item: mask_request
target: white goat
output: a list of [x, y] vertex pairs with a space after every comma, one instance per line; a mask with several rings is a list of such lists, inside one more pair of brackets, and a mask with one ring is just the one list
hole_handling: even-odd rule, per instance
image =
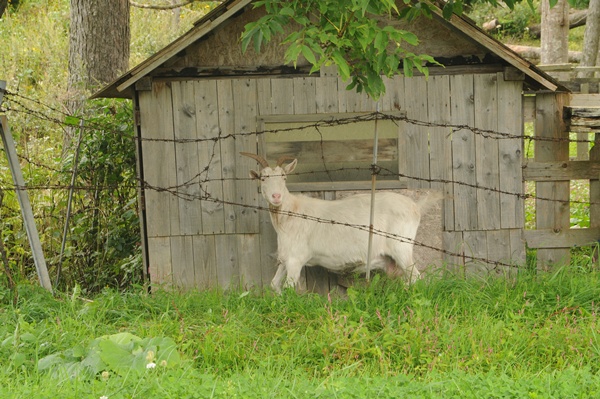
[[[240, 153], [256, 160], [262, 167], [261, 172], [249, 171], [252, 179], [260, 179], [262, 195], [268, 202], [272, 224], [277, 233], [278, 255], [278, 269], [271, 283], [272, 288], [279, 293], [287, 272], [287, 286], [296, 286], [304, 265], [311, 266], [319, 265], [334, 272], [362, 272], [366, 271], [371, 194], [359, 194], [339, 200], [329, 201], [291, 194], [286, 187], [286, 176], [296, 168], [297, 160], [293, 159], [288, 165], [282, 166], [290, 158], [282, 156], [273, 169], [262, 156], [249, 153]], [[395, 277], [403, 273], [412, 284], [421, 275], [413, 262], [413, 245], [423, 210], [441, 198], [437, 195], [427, 196], [418, 202], [399, 194], [388, 192], [378, 192], [375, 197], [374, 232], [371, 255], [371, 269], [384, 269], [387, 274]]]

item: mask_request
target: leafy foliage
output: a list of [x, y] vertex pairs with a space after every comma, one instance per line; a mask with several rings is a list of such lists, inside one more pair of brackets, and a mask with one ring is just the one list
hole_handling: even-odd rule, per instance
[[[120, 287], [142, 281], [139, 222], [138, 216], [135, 168], [135, 146], [133, 136], [132, 116], [130, 104], [122, 101], [104, 100], [94, 104], [86, 121], [81, 143], [73, 142], [73, 147], [81, 145], [81, 153], [77, 166], [77, 183], [85, 188], [75, 193], [75, 210], [73, 214], [70, 231], [66, 267], [68, 280], [67, 285], [81, 284], [91, 290], [97, 290], [107, 285]], [[68, 155], [63, 165], [66, 171], [71, 171], [74, 167], [74, 155]], [[64, 179], [70, 178], [70, 173], [64, 173]]]
[[[422, 3], [420, 7], [407, 7], [399, 9], [393, 0], [380, 1], [350, 0], [341, 2], [332, 0], [308, 1], [263, 0], [254, 3], [254, 7], [264, 7], [267, 14], [255, 22], [246, 25], [242, 38], [242, 48], [244, 52], [252, 43], [256, 52], [260, 51], [262, 43], [270, 41], [275, 35], [283, 33], [285, 26], [293, 22], [300, 28], [289, 34], [283, 41], [287, 48], [285, 55], [285, 63], [296, 63], [301, 54], [312, 66], [311, 72], [317, 71], [324, 65], [336, 65], [342, 80], [352, 79], [348, 89], [355, 89], [360, 92], [364, 91], [375, 99], [386, 91], [381, 75], [390, 77], [395, 74], [402, 64], [404, 74], [411, 76], [414, 68], [427, 76], [426, 64], [437, 64], [433, 58], [424, 54], [415, 54], [408, 49], [418, 44], [418, 39], [413, 33], [390, 26], [383, 26], [378, 22], [383, 18], [395, 18], [399, 16], [412, 19], [422, 14], [431, 16], [431, 7], [426, 3]], [[452, 5], [450, 12], [455, 9]]]
[[56, 376], [94, 378], [102, 372], [111, 371], [119, 375], [125, 375], [131, 372], [141, 373], [150, 368], [158, 367], [175, 367], [179, 365], [181, 360], [174, 341], [170, 338], [158, 337], [142, 339], [130, 333], [124, 332], [101, 337], [94, 340], [86, 347], [79, 345], [61, 352], [49, 355], [39, 360], [37, 369], [42, 372], [49, 371]]

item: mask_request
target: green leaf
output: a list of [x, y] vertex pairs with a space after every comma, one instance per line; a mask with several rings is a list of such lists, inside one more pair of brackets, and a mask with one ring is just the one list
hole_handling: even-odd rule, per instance
[[284, 15], [290, 17], [294, 17], [295, 13], [293, 9], [290, 7], [283, 7], [279, 12], [280, 15]]
[[285, 54], [284, 58], [286, 63], [288, 63], [293, 62], [294, 68], [297, 64], [297, 59], [302, 49], [301, 45], [297, 43], [292, 43], [288, 48], [285, 53]]
[[334, 62], [338, 67], [338, 70], [343, 81], [348, 80], [350, 76], [350, 68], [347, 62], [339, 50], [335, 50], [332, 54], [331, 57]]
[[311, 63], [312, 65], [316, 65], [317, 63], [317, 61], [313, 52], [307, 45], [302, 45], [301, 51], [303, 56], [307, 59], [307, 61]]
[[119, 374], [124, 374], [129, 370], [130, 370], [133, 363], [134, 357], [132, 353], [116, 342], [109, 339], [103, 339], [98, 343], [98, 347], [100, 350], [99, 355], [102, 361], [107, 364], [108, 367]]
[[402, 40], [413, 46], [417, 46], [419, 42], [418, 37], [414, 34], [410, 32], [406, 31], [403, 31], [402, 34]]
[[448, 20], [451, 18], [453, 11], [453, 2], [449, 2], [445, 4], [442, 10], [442, 14], [444, 18]]
[[242, 52], [245, 53], [247, 49], [249, 44], [253, 39], [254, 36], [259, 28], [258, 27], [256, 22], [252, 22], [245, 25], [245, 29], [243, 33], [242, 34], [242, 43], [241, 41], [242, 48]]
[[386, 49], [388, 42], [387, 34], [386, 36], [382, 31], [378, 31], [375, 37], [374, 45], [377, 50], [383, 51]]
[[403, 72], [405, 76], [409, 77], [413, 76], [413, 62], [410, 58], [407, 58], [403, 59]]

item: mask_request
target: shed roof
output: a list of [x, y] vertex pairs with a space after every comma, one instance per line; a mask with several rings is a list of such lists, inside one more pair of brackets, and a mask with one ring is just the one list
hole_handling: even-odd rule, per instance
[[[109, 84], [93, 95], [92, 98], [106, 97], [113, 98], [131, 98], [135, 83], [147, 76], [154, 76], [167, 69], [176, 67], [179, 71], [188, 69], [186, 77], [199, 76], [199, 68], [186, 68], [185, 62], [190, 60], [186, 50], [205, 41], [216, 39], [215, 31], [226, 26], [236, 17], [249, 12], [253, 12], [251, 4], [254, 0], [226, 0], [194, 24], [190, 30], [156, 53]], [[441, 28], [445, 28], [452, 38], [443, 38], [444, 34], [436, 37], [423, 38], [421, 33], [425, 33], [426, 29], [416, 33], [422, 42], [444, 41], [448, 45], [458, 37], [473, 47], [479, 48], [523, 73], [529, 86], [535, 90], [568, 91], [553, 78], [478, 27], [473, 21], [466, 17], [454, 15], [449, 20], [443, 19], [440, 9], [434, 9], [434, 14], [431, 21]], [[221, 75], [219, 68], [226, 65], [230, 69], [238, 67], [238, 71], [244, 71], [244, 65], [217, 64], [205, 69], [201, 76]], [[207, 57], [216, 57], [212, 54], [206, 54], [204, 58], [193, 60], [198, 64], [206, 63]], [[279, 65], [279, 72], [292, 72], [293, 68]], [[273, 65], [262, 69], [262, 74], [274, 71]], [[437, 54], [431, 54], [425, 45], [425, 52], [437, 58]], [[231, 37], [226, 37], [229, 42], [224, 44], [231, 46]], [[255, 71], [260, 70], [260, 66], [256, 65]], [[235, 41], [235, 46], [240, 47], [239, 43]], [[417, 28], [416, 24], [408, 29]], [[242, 59], [238, 56], [237, 61]]]

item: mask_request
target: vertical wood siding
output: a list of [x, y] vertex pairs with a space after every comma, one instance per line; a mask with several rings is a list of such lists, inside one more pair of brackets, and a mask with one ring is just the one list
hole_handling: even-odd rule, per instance
[[[346, 85], [337, 76], [319, 77], [195, 80], [153, 84], [153, 90], [139, 92], [142, 138], [166, 141], [142, 141], [144, 175], [150, 187], [146, 188], [146, 210], [150, 275], [154, 284], [166, 283], [185, 288], [241, 287], [245, 288], [267, 286], [276, 271], [276, 238], [268, 213], [257, 189], [257, 183], [248, 178], [249, 169], [256, 169], [256, 161], [238, 155], [240, 151], [265, 153], [264, 135], [257, 134], [259, 117], [273, 115], [300, 115], [320, 113], [368, 112], [376, 110], [377, 104], [365, 95], [346, 90]], [[523, 223], [522, 200], [514, 196], [480, 189], [484, 187], [518, 193], [522, 193], [521, 144], [519, 139], [499, 140], [484, 138], [469, 130], [440, 126], [422, 126], [400, 121], [398, 125], [397, 153], [400, 174], [408, 176], [411, 188], [431, 188], [443, 191], [447, 196], [443, 208], [443, 249], [450, 252], [443, 257], [446, 262], [463, 265], [466, 256], [504, 260], [524, 257], [524, 247], [519, 233]], [[430, 123], [467, 125], [519, 135], [522, 131], [521, 114], [521, 82], [505, 82], [501, 73], [475, 75], [460, 75], [404, 78], [399, 76], [385, 79], [387, 92], [380, 100], [381, 112], [405, 111], [408, 118]], [[337, 278], [320, 268], [312, 268], [304, 273], [304, 288], [324, 293], [337, 285]], [[323, 198], [336, 198], [336, 191], [315, 194]], [[151, 187], [170, 188], [166, 192]]]

